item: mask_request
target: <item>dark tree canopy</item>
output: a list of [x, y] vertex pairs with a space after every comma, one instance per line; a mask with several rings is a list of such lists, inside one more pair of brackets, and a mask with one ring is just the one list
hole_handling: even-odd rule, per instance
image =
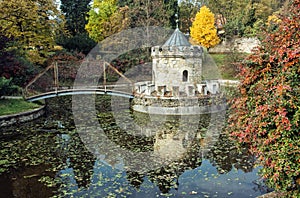
[[69, 32], [73, 35], [77, 34], [78, 33], [85, 33], [85, 26], [87, 23], [87, 14], [90, 9], [89, 3], [90, 5], [91, 0], [61, 0], [61, 5], [60, 7], [62, 11], [65, 16], [66, 22], [66, 27]]
[[69, 51], [77, 51], [82, 52], [85, 54], [89, 53], [90, 51], [96, 44], [88, 35], [86, 31], [85, 27], [87, 23], [87, 14], [90, 9], [90, 4], [91, 0], [61, 0], [61, 4], [60, 8], [64, 15], [66, 20], [66, 24], [65, 27], [67, 31], [62, 33], [56, 40], [57, 44], [61, 45]]
[[176, 20], [174, 16], [178, 11], [178, 4], [177, 0], [126, 0], [124, 1], [118, 1], [118, 4], [120, 7], [127, 6], [129, 7], [130, 11], [129, 10], [130, 16], [130, 27], [147, 26], [161, 26], [175, 28], [176, 26]]

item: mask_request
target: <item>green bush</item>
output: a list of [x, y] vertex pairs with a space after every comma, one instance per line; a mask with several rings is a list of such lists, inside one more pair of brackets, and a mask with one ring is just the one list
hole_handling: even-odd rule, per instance
[[7, 79], [4, 77], [0, 77], [0, 97], [6, 95], [15, 95], [20, 93], [20, 88], [18, 86], [14, 85], [11, 83], [12, 79], [13, 78]]
[[82, 34], [76, 34], [75, 36], [71, 36], [63, 35], [57, 38], [56, 43], [57, 41], [57, 44], [62, 46], [66, 49], [71, 52], [78, 51], [76, 52], [81, 52], [85, 54], [87, 54], [95, 47], [97, 43], [93, 40], [85, 33], [80, 33]]

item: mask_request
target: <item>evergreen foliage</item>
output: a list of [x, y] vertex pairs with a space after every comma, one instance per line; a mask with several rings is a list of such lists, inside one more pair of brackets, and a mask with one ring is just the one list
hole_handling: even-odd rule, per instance
[[96, 42], [90, 38], [85, 28], [88, 21], [87, 20], [88, 13], [90, 9], [90, 5], [91, 0], [61, 0], [61, 5], [60, 7], [65, 17], [66, 22], [65, 29], [61, 31], [61, 35], [56, 38], [56, 43], [71, 52], [83, 52], [84, 54], [88, 54], [96, 44]]
[[10, 95], [15, 92], [16, 93], [19, 89], [19, 87], [15, 85], [11, 84], [12, 78], [7, 79], [4, 77], [0, 77], [0, 98], [1, 96]]
[[86, 23], [87, 25], [87, 14], [90, 9], [89, 2], [90, 4], [91, 0], [61, 0], [61, 4], [60, 8], [64, 15], [66, 20], [66, 27], [69, 33], [74, 36], [79, 33], [86, 33], [85, 28]]

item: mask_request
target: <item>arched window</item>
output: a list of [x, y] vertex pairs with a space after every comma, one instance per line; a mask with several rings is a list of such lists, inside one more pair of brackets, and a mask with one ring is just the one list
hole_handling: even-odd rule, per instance
[[186, 70], [183, 71], [183, 76], [182, 80], [183, 82], [187, 82], [188, 80], [188, 71]]

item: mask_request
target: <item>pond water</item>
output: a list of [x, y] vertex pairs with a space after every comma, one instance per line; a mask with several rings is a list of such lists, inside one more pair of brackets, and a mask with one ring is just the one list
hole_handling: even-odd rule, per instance
[[[17, 126], [1, 128], [0, 165], [0, 197], [224, 197], [256, 197], [269, 191], [258, 175], [259, 167], [254, 166], [255, 158], [244, 148], [236, 148], [229, 138], [221, 131], [224, 124], [224, 113], [194, 116], [151, 116], [130, 111], [126, 105], [119, 104], [118, 108], [111, 108], [112, 100], [109, 96], [97, 96], [95, 103], [97, 126], [93, 127], [90, 123], [85, 123], [82, 129], [74, 120], [71, 97], [62, 97], [48, 100], [47, 114], [38, 120]], [[89, 111], [83, 104], [79, 108]], [[84, 111], [79, 117], [86, 118]]]

